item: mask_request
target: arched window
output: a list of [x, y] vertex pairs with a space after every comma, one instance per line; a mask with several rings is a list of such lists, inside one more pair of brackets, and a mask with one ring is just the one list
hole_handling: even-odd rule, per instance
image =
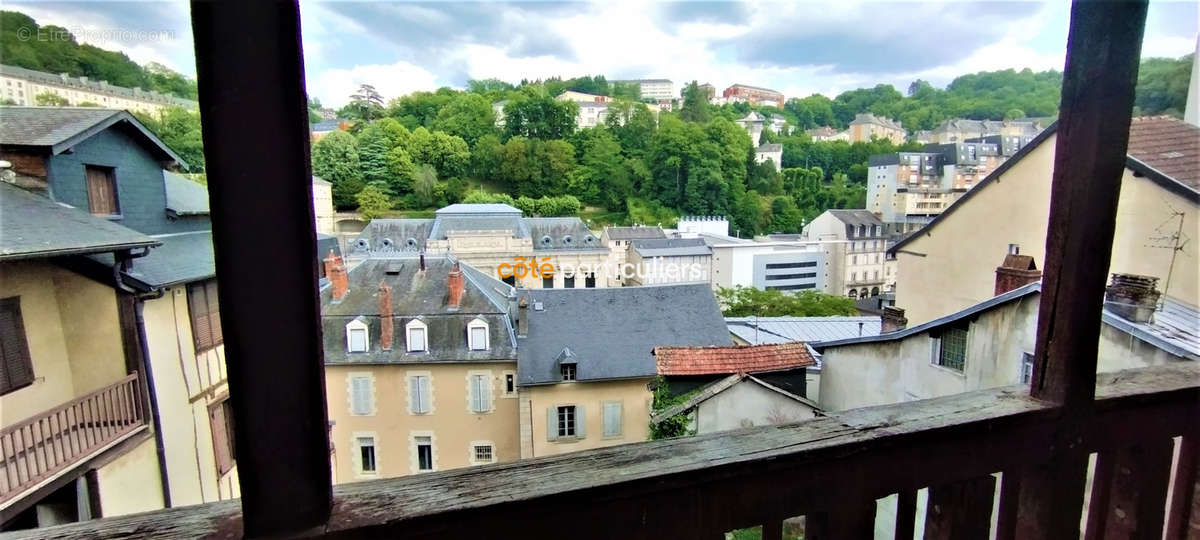
[[862, 298], [867, 298], [869, 293], [868, 289], [864, 288], [860, 290], [859, 297]]
[[347, 351], [352, 353], [359, 352], [369, 352], [369, 331], [367, 326], [361, 318], [357, 318], [346, 325], [347, 347]]
[[849, 298], [856, 299], [858, 296], [858, 291], [853, 289], [849, 291], [848, 296]]
[[408, 352], [423, 352], [428, 350], [427, 327], [422, 321], [415, 319], [406, 324], [406, 343]]
[[879, 288], [877, 287], [873, 287], [871, 291], [871, 296], [874, 297], [879, 295]]
[[489, 339], [488, 326], [487, 322], [477, 317], [469, 323], [467, 329], [468, 346], [470, 350], [489, 350]]

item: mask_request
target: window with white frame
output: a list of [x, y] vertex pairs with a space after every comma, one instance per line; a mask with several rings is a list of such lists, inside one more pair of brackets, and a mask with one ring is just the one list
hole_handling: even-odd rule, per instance
[[572, 439], [583, 439], [586, 435], [586, 425], [583, 407], [578, 405], [566, 405], [547, 408], [547, 438], [552, 441], [565, 438]]
[[409, 405], [411, 414], [428, 414], [432, 413], [432, 398], [431, 375], [427, 372], [420, 372], [408, 374], [409, 388]]
[[504, 397], [516, 397], [516, 373], [511, 371], [504, 371], [504, 391], [503, 393]]
[[476, 413], [485, 413], [490, 412], [492, 408], [491, 391], [491, 379], [490, 374], [479, 372], [469, 372], [468, 377], [469, 399], [470, 411]]
[[603, 433], [604, 437], [618, 437], [622, 435], [622, 403], [617, 401], [603, 402]]
[[576, 364], [560, 364], [560, 370], [561, 380], [565, 382], [576, 381]]
[[470, 350], [489, 350], [488, 324], [481, 319], [476, 318], [468, 324], [468, 345]]
[[414, 436], [413, 439], [415, 454], [416, 469], [419, 471], [431, 471], [435, 469], [434, 456], [433, 440], [432, 436], [426, 435], [424, 436]]
[[1023, 384], [1029, 384], [1032, 380], [1034, 357], [1033, 353], [1023, 352], [1022, 355], [1022, 363], [1020, 377], [1020, 382]]
[[366, 436], [364, 437], [356, 437], [356, 444], [358, 452], [358, 470], [359, 474], [377, 474], [376, 450], [375, 437]]
[[962, 372], [964, 370], [967, 353], [967, 341], [969, 322], [963, 323], [945, 328], [938, 335], [932, 336], [932, 364]]
[[495, 452], [494, 445], [487, 443], [474, 442], [471, 446], [471, 458], [470, 462], [473, 464], [483, 464], [495, 462]]
[[347, 345], [347, 351], [353, 353], [364, 352], [368, 352], [369, 348], [368, 326], [360, 319], [355, 319], [346, 325]]
[[408, 352], [423, 352], [428, 350], [427, 337], [427, 326], [421, 320], [412, 320], [406, 326], [406, 343]]
[[349, 396], [351, 414], [358, 416], [365, 416], [374, 414], [374, 400], [373, 377], [369, 374], [351, 374], [348, 376]]

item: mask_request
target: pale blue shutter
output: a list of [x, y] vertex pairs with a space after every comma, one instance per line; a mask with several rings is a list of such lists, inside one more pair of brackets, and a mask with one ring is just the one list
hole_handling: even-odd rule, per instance
[[555, 441], [558, 437], [558, 426], [557, 407], [551, 407], [547, 409], [547, 423], [546, 427], [547, 439], [549, 441]]
[[480, 410], [486, 412], [491, 410], [492, 397], [491, 396], [491, 381], [490, 377], [481, 375], [479, 377], [481, 388], [481, 398], [482, 406]]
[[575, 418], [576, 436], [581, 439], [586, 437], [586, 415], [583, 406], [575, 406]]
[[352, 395], [352, 413], [358, 415], [366, 415], [371, 413], [370, 379], [366, 377], [356, 377], [352, 379], [351, 389]]
[[410, 388], [410, 408], [413, 413], [424, 413], [425, 410], [422, 406], [422, 396], [421, 381], [422, 377], [418, 376], [413, 376], [409, 378]]
[[427, 376], [418, 376], [420, 393], [420, 408], [423, 413], [428, 413], [432, 410], [431, 401], [431, 379]]
[[604, 437], [621, 435], [622, 407], [620, 403], [610, 403], [603, 404]]

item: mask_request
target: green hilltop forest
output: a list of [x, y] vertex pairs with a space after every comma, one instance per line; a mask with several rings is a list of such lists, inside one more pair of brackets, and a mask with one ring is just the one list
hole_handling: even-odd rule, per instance
[[[1057, 116], [1062, 73], [1025, 70], [983, 72], [959, 76], [942, 89], [918, 79], [902, 92], [887, 84], [843, 92], [832, 99], [819, 94], [788, 99], [783, 108], [708, 104], [693, 80], [673, 111], [654, 116], [641, 100], [635, 85], [608, 82], [603, 75], [508, 82], [494, 79], [469, 81], [464, 90], [442, 88], [387, 100], [364, 84], [337, 113], [354, 124], [348, 132], [334, 131], [312, 145], [313, 172], [334, 184], [335, 205], [343, 209], [358, 209], [369, 217], [425, 214], [432, 208], [455, 202], [508, 202], [533, 215], [579, 215], [594, 223], [673, 223], [679, 214], [720, 214], [730, 216], [733, 231], [742, 236], [771, 232], [794, 232], [825, 209], [863, 207], [868, 156], [921, 146], [877, 141], [853, 143], [812, 141], [803, 130], [827, 125], [842, 130], [857, 113], [868, 112], [897, 119], [910, 131], [930, 129], [949, 118], [991, 119], [1042, 118], [1046, 124]], [[64, 72], [196, 99], [196, 82], [158, 65], [139, 66], [123, 54], [69, 41], [19, 40], [18, 29], [38, 30], [35, 20], [15, 11], [0, 11], [0, 62], [55, 73]], [[1191, 55], [1176, 59], [1145, 58], [1140, 67], [1134, 115], [1182, 115], [1192, 63]], [[204, 170], [199, 114], [171, 107], [156, 117], [138, 116], [192, 165], [192, 173]], [[754, 162], [750, 137], [733, 122], [753, 110], [786, 119], [784, 133], [763, 132], [763, 141], [783, 144], [782, 171]], [[604, 126], [576, 129], [577, 104], [553, 99], [565, 89], [613, 97]], [[503, 100], [505, 123], [497, 128], [492, 104]], [[319, 120], [320, 104], [314, 100], [309, 107], [310, 122]]]

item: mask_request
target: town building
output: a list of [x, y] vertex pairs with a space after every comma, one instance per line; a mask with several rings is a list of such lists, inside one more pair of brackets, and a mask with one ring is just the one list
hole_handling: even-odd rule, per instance
[[[656, 347], [654, 353], [659, 372], [674, 395], [694, 392], [689, 399], [662, 410], [655, 411], [650, 422], [655, 425], [680, 415], [686, 415], [690, 432], [699, 435], [755, 426], [796, 422], [817, 417], [822, 413], [817, 403], [805, 397], [805, 369], [815, 364], [804, 342], [748, 346], [706, 347]], [[699, 387], [693, 387], [696, 381], [713, 378], [717, 379]]]
[[619, 269], [613, 280], [615, 283], [624, 284], [624, 278], [620, 272], [628, 261], [630, 252], [633, 248], [633, 242], [638, 240], [659, 239], [666, 239], [666, 234], [660, 226], [640, 226], [636, 225], [625, 227], [606, 227], [601, 235], [601, 242], [609, 248], [609, 263], [612, 268]]
[[348, 131], [352, 125], [351, 121], [333, 118], [329, 119], [325, 119], [317, 123], [311, 125], [311, 142], [316, 142], [333, 131]]
[[[697, 86], [705, 97], [706, 102], [711, 103], [716, 95], [716, 89], [711, 83], [704, 83]], [[685, 98], [685, 94], [688, 86], [686, 83], [680, 90], [679, 97], [681, 99]]]
[[[822, 353], [820, 404], [825, 410], [832, 411], [933, 398], [985, 388], [1030, 383], [1038, 318], [1041, 283], [1036, 280], [979, 303], [913, 327], [872, 336], [811, 344]], [[1125, 293], [1130, 276], [1115, 275], [1103, 311], [1097, 371], [1105, 372], [1185, 361], [1200, 361], [1200, 334], [1195, 333], [1200, 311], [1169, 298], [1164, 308], [1156, 312], [1152, 280], [1141, 292], [1137, 301], [1148, 300], [1147, 309], [1125, 309], [1130, 299]], [[996, 286], [1002, 286], [999, 274]]]
[[702, 238], [663, 238], [634, 240], [628, 254], [627, 262], [632, 266], [631, 276], [623, 277], [623, 285], [652, 285], [676, 283], [703, 282], [707, 284], [710, 280], [710, 272], [712, 261], [712, 251]]
[[333, 204], [332, 189], [332, 183], [313, 175], [312, 180], [315, 227], [317, 232], [324, 235], [334, 235], [336, 231], [336, 216]]
[[762, 163], [769, 162], [773, 164], [777, 172], [781, 171], [782, 165], [783, 145], [779, 143], [770, 143], [758, 146], [755, 150], [755, 156], [754, 158], [756, 163]]
[[340, 257], [331, 254], [324, 260], [328, 282], [321, 292], [326, 384], [335, 483], [341, 483], [414, 474], [518, 459], [517, 376], [516, 336], [508, 306], [512, 288], [445, 255], [398, 254], [394, 257], [367, 259], [348, 269]]
[[806, 134], [810, 136], [812, 140], [817, 142], [838, 140], [849, 141], [850, 137], [850, 130], [845, 130], [839, 131], [829, 126], [823, 126], [816, 128], [806, 130]]
[[679, 218], [676, 225], [676, 234], [685, 238], [694, 238], [702, 234], [725, 236], [729, 236], [729, 219], [725, 216], [698, 216], [686, 215]]
[[88, 272], [71, 269], [85, 256], [107, 255], [118, 265], [159, 244], [155, 239], [79, 209], [69, 208], [5, 182], [0, 182], [0, 375], [0, 530], [26, 529], [164, 508], [166, 496], [152, 427], [153, 405], [146, 399], [147, 383], [145, 365], [138, 349], [132, 295], [94, 279]]
[[703, 233], [700, 237], [706, 242], [712, 251], [711, 283], [714, 288], [752, 287], [765, 290], [796, 291], [810, 290], [832, 294], [841, 294], [839, 277], [844, 244], [836, 242], [812, 242], [797, 240], [777, 240], [757, 241]]
[[0, 65], [0, 98], [20, 106], [35, 106], [37, 96], [41, 94], [52, 94], [66, 100], [70, 106], [86, 105], [95, 107], [134, 110], [155, 115], [166, 107], [180, 107], [193, 111], [197, 109], [197, 102], [138, 88], [128, 88], [112, 85], [103, 80], [95, 81], [86, 76], [74, 77], [65, 74], [52, 74], [9, 65]]
[[552, 289], [534, 289], [521, 291], [517, 317], [519, 416], [522, 457], [538, 457], [648, 439], [652, 396], [649, 387], [658, 372], [652, 351], [659, 346], [723, 346], [731, 343], [713, 293], [706, 283], [641, 287], [615, 287], [591, 291]]
[[[876, 335], [881, 333], [881, 316], [825, 316], [803, 317], [750, 317], [726, 317], [726, 323], [736, 345], [760, 345], [790, 343], [813, 343]], [[806, 382], [804, 396], [813, 401], [819, 401], [821, 369], [821, 354], [808, 346], [808, 351], [816, 363], [806, 367]]]
[[[992, 269], [1006, 254], [1030, 255], [1038, 268], [1043, 267], [1057, 126], [1052, 124], [1028, 145], [996, 169], [919, 232], [895, 244], [888, 250], [897, 260], [896, 306], [904, 309], [911, 324], [920, 324], [966, 308], [993, 297]], [[1170, 117], [1144, 117], [1133, 119], [1117, 211], [1109, 272], [1157, 276], [1164, 295], [1192, 306], [1200, 305], [1200, 285], [1194, 262], [1198, 259], [1196, 242], [1188, 240], [1200, 226], [1200, 129]]]
[[901, 122], [869, 113], [858, 113], [848, 126], [848, 140], [853, 143], [869, 141], [874, 138], [889, 140], [895, 144], [901, 144], [907, 139], [907, 131], [902, 127]]
[[752, 110], [748, 115], [736, 121], [738, 125], [744, 128], [750, 136], [752, 144], [755, 148], [755, 163], [761, 163], [771, 160], [778, 171], [781, 170], [782, 158], [782, 144], [760, 144], [762, 131], [765, 123], [770, 122], [767, 118]]
[[944, 121], [930, 132], [931, 142], [942, 143], [962, 142], [972, 139], [996, 135], [1013, 136], [1032, 138], [1042, 131], [1042, 126], [1035, 120], [1007, 120], [1003, 121], [985, 120], [950, 119]]
[[783, 94], [774, 90], [758, 87], [740, 84], [734, 84], [723, 91], [722, 95], [728, 103], [737, 102], [745, 102], [755, 105], [770, 105], [783, 108], [785, 99]]
[[[436, 210], [434, 219], [377, 219], [372, 221], [347, 250], [347, 258], [354, 259], [404, 252], [438, 254], [447, 253], [491, 276], [498, 277], [507, 283], [525, 288], [588, 288], [620, 285], [611, 272], [601, 273], [610, 255], [609, 249], [578, 217], [523, 217], [521, 210], [505, 204], [455, 204]], [[557, 269], [551, 276], [544, 275], [540, 270], [546, 263]], [[562, 269], [568, 266], [581, 271], [570, 275]], [[530, 270], [536, 265], [538, 272]]]
[[640, 91], [640, 95], [642, 99], [653, 99], [660, 103], [665, 102], [669, 104], [671, 100], [676, 99], [675, 85], [670, 79], [633, 79], [631, 80], [614, 80], [609, 82], [614, 83], [629, 83], [638, 84]]
[[579, 108], [576, 119], [576, 125], [578, 129], [583, 129], [595, 127], [603, 124], [607, 116], [609, 107], [607, 102], [585, 101], [587, 102], [578, 102]]
[[853, 298], [878, 297], [881, 293], [894, 290], [896, 283], [896, 264], [886, 258], [887, 236], [883, 222], [870, 211], [832, 209], [824, 212], [804, 227], [802, 236], [811, 241], [831, 241], [844, 242], [842, 272], [836, 278], [842, 285], [835, 289], [837, 294]]

